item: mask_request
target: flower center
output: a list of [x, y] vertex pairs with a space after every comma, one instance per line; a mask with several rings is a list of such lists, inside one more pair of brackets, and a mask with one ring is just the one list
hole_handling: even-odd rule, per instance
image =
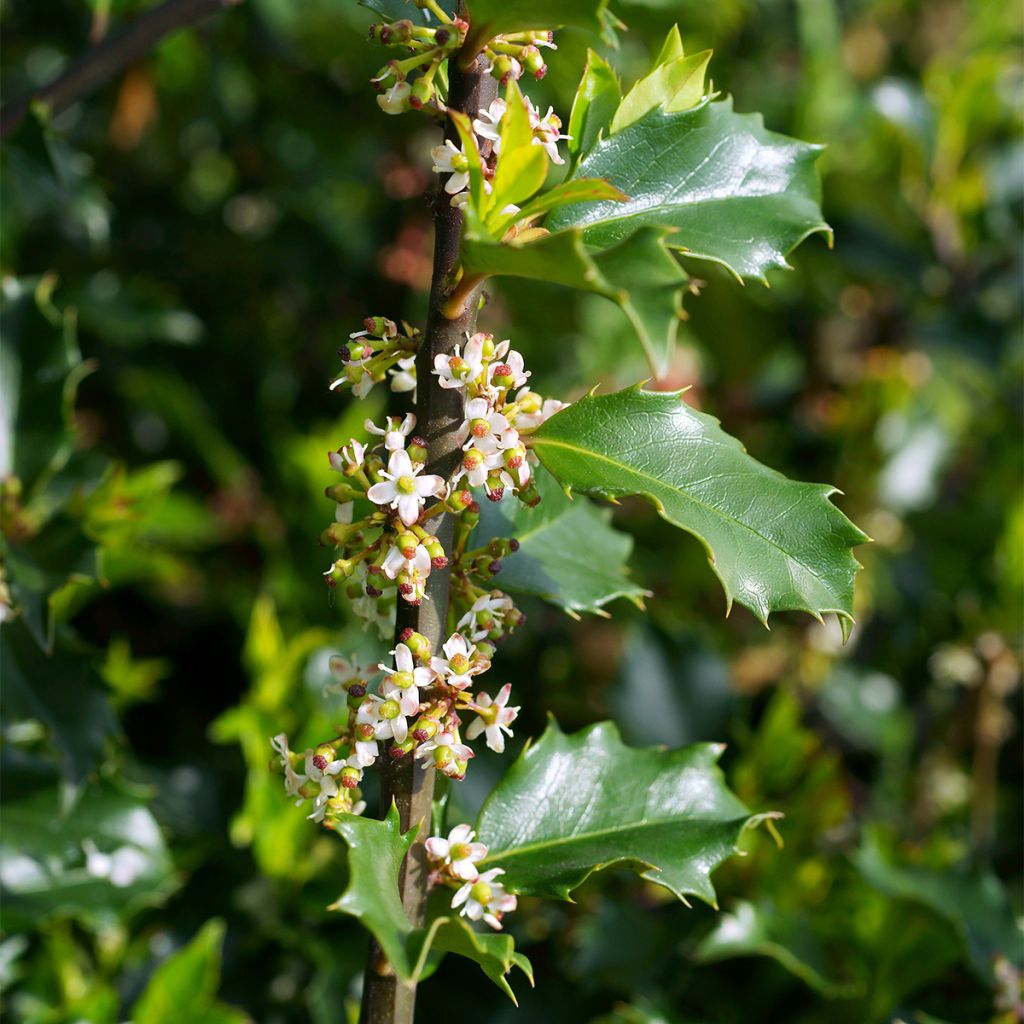
[[470, 855], [471, 850], [468, 844], [456, 844], [451, 847], [450, 856], [453, 861], [466, 859]]
[[387, 720], [393, 720], [397, 718], [401, 711], [400, 706], [397, 701], [387, 700], [381, 706], [379, 712], [381, 718]]
[[408, 671], [398, 671], [392, 674], [392, 681], [397, 688], [402, 689], [406, 689], [414, 685], [415, 681], [413, 673]]
[[401, 476], [397, 482], [397, 488], [401, 493], [409, 495], [414, 494], [416, 490], [415, 479], [411, 476]]
[[322, 771], [328, 766], [327, 758], [322, 755], [315, 755], [312, 760], [313, 765], [319, 770]]
[[475, 901], [483, 906], [489, 905], [493, 898], [493, 891], [491, 886], [487, 882], [479, 881], [473, 885], [470, 891], [470, 895]]
[[490, 424], [486, 419], [478, 418], [471, 421], [470, 427], [472, 434], [476, 437], [481, 438], [490, 434], [491, 430]]
[[452, 670], [457, 674], [464, 674], [470, 666], [469, 658], [465, 655], [457, 652], [451, 659], [449, 664]]

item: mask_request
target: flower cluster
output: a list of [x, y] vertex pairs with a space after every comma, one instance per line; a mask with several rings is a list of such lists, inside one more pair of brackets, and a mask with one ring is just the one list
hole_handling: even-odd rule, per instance
[[476, 864], [486, 859], [488, 851], [486, 845], [474, 841], [474, 832], [468, 824], [459, 824], [452, 829], [447, 838], [433, 837], [426, 840], [426, 853], [431, 866], [431, 882], [435, 885], [445, 885], [456, 890], [451, 903], [452, 909], [460, 909], [460, 915], [475, 921], [482, 920], [493, 928], [501, 930], [503, 914], [516, 909], [518, 899], [495, 880], [505, 872], [500, 868], [492, 868], [480, 874]]
[[[471, 122], [477, 138], [485, 190], [490, 191], [501, 146], [501, 129], [507, 108], [506, 100], [497, 98]], [[448, 175], [443, 187], [454, 207], [463, 205], [468, 201], [470, 176], [470, 162], [465, 150], [450, 139], [431, 150], [434, 172]], [[523, 96], [532, 131], [532, 144], [542, 146], [553, 163], [563, 164], [564, 160], [559, 153], [557, 143], [570, 137], [561, 133], [562, 122], [550, 106], [542, 117], [529, 98]], [[510, 212], [517, 212], [513, 206]]]
[[345, 367], [343, 371], [330, 385], [331, 391], [348, 384], [357, 397], [365, 397], [374, 385], [390, 377], [390, 389], [395, 392], [416, 392], [415, 358], [420, 332], [403, 322], [401, 331], [393, 321], [381, 316], [366, 317], [363, 330], [350, 334], [348, 342], [338, 350]]
[[[298, 755], [289, 749], [287, 735], [280, 734], [271, 741], [277, 756], [275, 767], [283, 773], [286, 792], [299, 803], [313, 799], [311, 819], [330, 825], [342, 813], [361, 813], [363, 806], [358, 788], [364, 771], [382, 756], [397, 761], [410, 755], [424, 767], [432, 766], [451, 779], [462, 780], [475, 751], [463, 740], [463, 720], [471, 716], [464, 738], [472, 741], [483, 734], [487, 747], [501, 754], [520, 708], [507, 706], [512, 688], [506, 683], [495, 698], [483, 691], [473, 693], [474, 678], [489, 670], [495, 646], [483, 639], [475, 643], [456, 631], [444, 644], [439, 655], [434, 655], [426, 638], [409, 628], [391, 653], [393, 664], [382, 663], [368, 673], [340, 658], [333, 658], [331, 667], [339, 683], [332, 689], [346, 693], [349, 712], [347, 725], [338, 736]], [[369, 677], [385, 673], [375, 693], [369, 693]]]
[[[427, 108], [443, 109], [447, 94], [447, 77], [441, 69], [449, 57], [465, 43], [469, 25], [463, 18], [449, 16], [435, 0], [414, 0], [416, 7], [423, 11], [427, 18], [436, 17], [439, 26], [418, 25], [408, 18], [370, 25], [369, 36], [371, 41], [408, 51], [410, 55], [404, 59], [388, 61], [371, 80], [379, 91], [378, 104], [385, 113], [396, 114]], [[541, 49], [556, 49], [551, 31], [539, 30], [498, 35], [486, 43], [481, 52], [486, 70], [503, 84], [531, 73], [538, 81], [548, 72]]]

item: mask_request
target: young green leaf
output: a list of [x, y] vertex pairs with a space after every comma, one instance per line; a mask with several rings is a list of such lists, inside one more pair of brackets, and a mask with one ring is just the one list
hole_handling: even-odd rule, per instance
[[682, 56], [654, 68], [650, 74], [636, 83], [622, 101], [611, 122], [610, 134], [614, 135], [656, 108], [671, 112], [687, 110], [697, 105], [704, 96], [706, 70], [712, 54], [709, 49], [688, 57]]
[[734, 599], [749, 608], [765, 625], [772, 610], [804, 610], [819, 618], [830, 611], [838, 615], [845, 632], [852, 621], [854, 580], [859, 567], [850, 550], [867, 539], [828, 499], [836, 490], [826, 485], [794, 482], [752, 459], [737, 440], [722, 432], [717, 420], [686, 405], [677, 393], [650, 393], [637, 386], [606, 396], [587, 396], [548, 420], [532, 435], [531, 445], [545, 467], [570, 489], [610, 498], [639, 494], [652, 503], [666, 520], [696, 536], [706, 548], [712, 567], [722, 582], [730, 608]]
[[789, 267], [785, 256], [806, 237], [817, 232], [830, 234], [820, 209], [820, 184], [815, 164], [820, 147], [765, 130], [760, 114], [736, 114], [729, 99], [681, 112], [652, 111], [612, 136], [599, 141], [577, 166], [574, 177], [603, 177], [631, 197], [624, 203], [579, 204], [554, 211], [545, 225], [553, 231], [575, 227], [583, 228], [587, 244], [601, 250], [625, 239], [643, 224], [677, 229], [668, 243], [694, 257], [720, 263], [739, 277], [765, 281], [767, 270]]
[[610, 64], [593, 51], [588, 49], [587, 60], [575, 97], [569, 118], [567, 147], [574, 162], [581, 155], [589, 152], [598, 141], [602, 133], [606, 133], [619, 106], [622, 96], [620, 84]]
[[627, 197], [604, 179], [574, 179], [557, 185], [537, 196], [517, 211], [501, 215], [492, 214], [489, 220], [489, 233], [496, 239], [501, 238], [508, 226], [514, 223], [521, 223], [544, 214], [555, 208], [573, 203], [604, 200], [625, 201]]
[[504, 868], [503, 884], [522, 894], [564, 899], [596, 870], [618, 864], [634, 868], [644, 878], [664, 887], [684, 902], [691, 894], [715, 906], [715, 893], [709, 877], [716, 867], [735, 853], [739, 834], [757, 820], [727, 787], [717, 764], [722, 745], [700, 744], [677, 750], [626, 748], [612, 722], [601, 723], [571, 735], [564, 735], [553, 718], [539, 743], [528, 747], [487, 798], [477, 824], [478, 837], [490, 850], [482, 864]]
[[632, 550], [632, 538], [612, 527], [610, 510], [600, 509], [586, 499], [570, 500], [549, 474], [541, 474], [537, 482], [543, 501], [535, 508], [528, 508], [516, 499], [508, 498], [497, 505], [487, 503], [481, 509], [481, 520], [471, 542], [476, 547], [495, 537], [517, 537], [520, 549], [502, 561], [501, 588], [511, 593], [537, 595], [575, 616], [582, 612], [598, 613], [606, 604], [621, 596], [640, 604], [646, 592], [626, 576], [626, 563]]
[[414, 841], [416, 829], [402, 835], [397, 810], [393, 804], [383, 821], [347, 815], [339, 822], [338, 830], [349, 846], [349, 885], [342, 897], [328, 908], [356, 917], [374, 935], [398, 976], [407, 982], [415, 983], [423, 976], [431, 949], [457, 953], [476, 961], [488, 976], [515, 1002], [515, 998], [506, 976], [515, 965], [532, 981], [532, 968], [526, 957], [515, 952], [512, 936], [475, 933], [461, 917], [438, 916], [424, 928], [415, 928], [409, 920], [399, 898], [398, 880], [402, 861]]
[[492, 192], [487, 207], [500, 219], [508, 204], [517, 204], [530, 197], [544, 185], [548, 167], [547, 154], [543, 147], [533, 143], [533, 133], [524, 97], [516, 81], [510, 80], [506, 95], [506, 108], [502, 123], [499, 154], [495, 170]]

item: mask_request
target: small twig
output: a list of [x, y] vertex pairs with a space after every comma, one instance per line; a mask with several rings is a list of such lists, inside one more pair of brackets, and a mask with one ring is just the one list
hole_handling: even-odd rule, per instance
[[54, 115], [59, 114], [150, 52], [164, 36], [200, 21], [222, 9], [237, 4], [242, 0], [166, 0], [161, 5], [140, 15], [115, 36], [104, 40], [84, 51], [53, 81], [29, 94], [4, 105], [0, 112], [0, 138], [5, 138], [21, 124], [34, 102], [44, 104]]

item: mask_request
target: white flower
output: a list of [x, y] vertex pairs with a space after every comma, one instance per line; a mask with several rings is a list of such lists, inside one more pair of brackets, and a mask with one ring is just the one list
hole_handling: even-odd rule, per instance
[[467, 383], [477, 379], [483, 370], [483, 348], [485, 337], [483, 333], [477, 332], [467, 342], [462, 353], [459, 346], [455, 346], [452, 355], [439, 354], [435, 356], [433, 373], [438, 376], [440, 387], [447, 389], [464, 388]]
[[445, 482], [440, 476], [432, 474], [421, 474], [423, 463], [413, 464], [407, 452], [403, 449], [392, 451], [387, 469], [380, 474], [386, 479], [370, 487], [366, 496], [374, 503], [396, 509], [403, 523], [408, 526], [415, 524], [427, 497], [443, 497], [446, 491]]
[[462, 824], [454, 827], [450, 832], [448, 838], [432, 837], [426, 840], [426, 851], [430, 860], [450, 869], [451, 873], [465, 881], [476, 881], [479, 874], [474, 862], [484, 859], [487, 853], [487, 848], [483, 843], [473, 842], [475, 834], [470, 825]]
[[410, 109], [409, 97], [412, 91], [411, 85], [406, 81], [396, 81], [386, 92], [377, 96], [378, 105], [385, 113], [393, 115], [400, 114]]
[[459, 441], [466, 441], [464, 448], [475, 448], [488, 455], [505, 446], [501, 443], [501, 434], [510, 427], [507, 418], [503, 415], [492, 410], [487, 399], [482, 397], [469, 400], [465, 406], [465, 419], [458, 433]]
[[291, 757], [292, 753], [289, 748], [287, 735], [282, 733], [272, 738], [271, 743], [273, 748], [281, 757], [284, 770], [286, 792], [288, 796], [297, 797], [296, 805], [302, 803], [304, 798], [299, 791], [307, 780], [307, 776], [298, 774], [292, 766]]
[[[501, 385], [506, 388], [518, 388], [525, 384], [531, 375], [530, 371], [525, 370], [525, 363], [522, 355], [516, 351], [507, 351], [507, 342], [498, 347], [495, 361], [491, 363], [488, 374], [488, 383], [493, 386], [493, 379], [499, 367], [501, 367], [501, 376], [512, 376], [512, 385]], [[506, 346], [506, 353], [500, 350]]]
[[474, 708], [479, 716], [469, 726], [466, 733], [467, 739], [475, 739], [482, 732], [486, 732], [486, 743], [488, 747], [499, 754], [504, 752], [505, 742], [503, 733], [511, 737], [513, 733], [509, 727], [518, 716], [519, 706], [511, 708], [506, 707], [511, 691], [511, 684], [506, 684], [499, 692], [497, 697], [493, 700], [488, 693], [477, 693]]
[[452, 140], [448, 138], [443, 145], [432, 148], [431, 155], [433, 162], [432, 170], [436, 173], [449, 174], [448, 178], [444, 185], [445, 190], [450, 196], [467, 191], [469, 184], [469, 161], [463, 150], [455, 146]]
[[358, 468], [363, 465], [366, 451], [366, 447], [356, 440], [352, 440], [348, 446], [343, 447], [337, 451], [329, 453], [329, 461], [331, 468], [338, 472], [344, 472], [348, 468]]
[[514, 607], [512, 599], [498, 591], [494, 591], [489, 594], [485, 594], [476, 600], [470, 609], [457, 624], [457, 629], [461, 632], [468, 632], [471, 640], [475, 642], [486, 638], [493, 627], [495, 618], [501, 618]]
[[388, 578], [393, 580], [402, 573], [421, 576], [425, 579], [430, 574], [432, 566], [431, 558], [424, 545], [418, 543], [413, 558], [406, 558], [396, 543], [390, 550], [381, 565], [381, 569]]
[[479, 449], [472, 448], [467, 451], [459, 468], [452, 481], [454, 487], [463, 476], [467, 478], [471, 487], [483, 486], [490, 472], [495, 469], [500, 469], [504, 464], [501, 452], [497, 450], [485, 456]]
[[447, 685], [458, 690], [466, 689], [472, 682], [471, 677], [483, 670], [471, 664], [472, 657], [476, 650], [475, 646], [468, 644], [462, 635], [456, 631], [444, 644], [442, 648], [447, 658], [431, 657], [430, 667], [438, 676], [442, 677]]
[[[376, 695], [368, 695], [358, 709], [356, 722], [357, 748], [354, 756], [365, 757], [370, 754], [377, 755], [377, 741], [393, 739], [398, 744], [404, 743], [408, 735], [408, 724], [405, 715], [401, 713], [401, 706], [396, 714], [394, 706], [399, 702]], [[368, 735], [369, 729], [363, 727], [372, 727], [372, 740]]]
[[417, 384], [415, 369], [416, 356], [412, 355], [398, 360], [396, 366], [388, 370], [391, 378], [390, 387], [394, 393], [405, 393], [412, 392], [414, 401]]
[[505, 871], [500, 868], [493, 868], [482, 874], [473, 882], [468, 881], [456, 892], [451, 905], [453, 909], [461, 907], [460, 916], [465, 916], [474, 921], [483, 920], [494, 929], [501, 930], [501, 915], [516, 909], [517, 898], [506, 891], [503, 885], [493, 881]]
[[423, 760], [422, 768], [426, 769], [429, 765], [427, 754], [433, 754], [433, 760], [438, 767], [447, 774], [449, 769], [453, 766], [455, 761], [467, 761], [475, 757], [472, 748], [458, 741], [452, 731], [439, 732], [416, 748], [415, 757]]
[[364, 420], [364, 426], [367, 431], [373, 434], [384, 438], [384, 446], [388, 452], [394, 452], [405, 448], [407, 438], [415, 426], [416, 418], [414, 414], [408, 413], [400, 423], [397, 417], [388, 417], [384, 428], [377, 427], [370, 419]]
[[473, 129], [479, 137], [492, 142], [493, 152], [498, 153], [500, 149], [501, 121], [504, 116], [506, 109], [505, 101], [500, 98], [495, 98], [486, 110], [481, 110], [478, 116], [473, 122]]
[[545, 149], [552, 162], [560, 165], [564, 163], [564, 159], [558, 154], [557, 141], [570, 139], [568, 135], [560, 134], [562, 123], [551, 106], [542, 119], [527, 98], [531, 124], [534, 134], [533, 143], [540, 145]]
[[381, 692], [385, 697], [398, 699], [403, 714], [410, 715], [418, 712], [420, 703], [418, 688], [430, 686], [434, 681], [435, 674], [431, 669], [423, 667], [414, 667], [413, 655], [406, 645], [400, 643], [390, 652], [395, 658], [395, 667], [381, 663], [378, 667], [389, 674], [382, 685]]

